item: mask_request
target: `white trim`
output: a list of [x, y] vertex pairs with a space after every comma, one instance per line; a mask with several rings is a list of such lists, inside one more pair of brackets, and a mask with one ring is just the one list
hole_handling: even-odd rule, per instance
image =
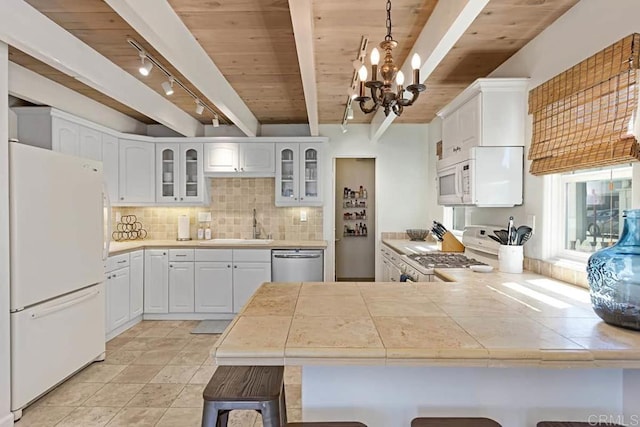
[[310, 132], [313, 137], [319, 135], [319, 126], [316, 73], [314, 53], [313, 28], [313, 2], [306, 0], [289, 0], [289, 6], [296, 45], [297, 54], [303, 87], [304, 94]]
[[[438, 2], [424, 27], [410, 50], [420, 54], [423, 62], [420, 71], [420, 83], [424, 83], [431, 74], [453, 47], [458, 40], [485, 7], [489, 0], [449, 0]], [[397, 117], [392, 113], [385, 117], [383, 112], [380, 108], [375, 114], [370, 124], [370, 141], [377, 141]], [[413, 74], [411, 65], [412, 53], [410, 53], [401, 68], [407, 79], [411, 82]], [[428, 88], [427, 94], [422, 96], [428, 96]]]
[[[163, 124], [168, 127], [186, 136], [203, 135], [204, 127], [200, 122], [146, 85], [39, 12], [23, 0], [3, 0], [0, 18], [0, 40], [13, 46], [60, 71]], [[157, 5], [149, 9], [156, 10]]]
[[242, 99], [229, 83], [222, 73], [172, 8], [167, 1], [149, 0], [105, 0], [108, 5], [126, 21], [172, 65], [178, 70], [208, 99], [243, 132], [248, 136], [257, 136], [259, 129], [259, 122]]
[[236, 313], [175, 313], [157, 314], [143, 314], [143, 320], [231, 320], [235, 317]]

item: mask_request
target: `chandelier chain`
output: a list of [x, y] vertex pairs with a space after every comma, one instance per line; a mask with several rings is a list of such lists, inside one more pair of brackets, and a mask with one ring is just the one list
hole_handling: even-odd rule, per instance
[[391, 17], [391, 0], [387, 0], [386, 9], [387, 15], [386, 24], [387, 30], [387, 34], [385, 37], [385, 41], [388, 41], [393, 40], [391, 33], [392, 26]]

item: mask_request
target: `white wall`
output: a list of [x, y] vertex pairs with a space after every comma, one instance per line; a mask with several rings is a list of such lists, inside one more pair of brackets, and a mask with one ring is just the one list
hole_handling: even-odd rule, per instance
[[[376, 254], [379, 248], [379, 237], [381, 232], [402, 231], [408, 228], [424, 228], [431, 223], [431, 215], [427, 210], [428, 188], [426, 184], [428, 179], [428, 125], [393, 124], [376, 144], [369, 140], [369, 125], [353, 125], [348, 125], [348, 132], [343, 134], [340, 125], [320, 125], [320, 135], [330, 137], [325, 149], [324, 158], [326, 166], [324, 176], [324, 235], [329, 244], [327, 252], [327, 275], [333, 271], [334, 259], [333, 244], [335, 240], [334, 223], [334, 214], [335, 186], [333, 180], [333, 159], [340, 157], [376, 157], [376, 195], [377, 201]], [[380, 277], [380, 272], [376, 271], [376, 277]]]
[[8, 100], [8, 46], [0, 41], [0, 100], [3, 100], [0, 104], [0, 236], [3, 236], [0, 240], [0, 427], [5, 427], [13, 425], [13, 416], [10, 411], [10, 357], [9, 302], [9, 285], [10, 277], [9, 270], [10, 266], [9, 259], [9, 186], [8, 163], [8, 140], [9, 136], [8, 123], [8, 102], [4, 100]]
[[443, 216], [444, 208], [437, 203], [437, 194], [436, 179], [437, 175], [436, 170], [436, 164], [437, 160], [436, 153], [436, 143], [442, 140], [442, 122], [441, 118], [437, 117], [432, 120], [429, 126], [428, 168], [427, 174], [428, 172], [427, 180], [428, 184], [427, 189], [427, 211], [434, 221], [435, 220], [441, 222], [443, 221]]

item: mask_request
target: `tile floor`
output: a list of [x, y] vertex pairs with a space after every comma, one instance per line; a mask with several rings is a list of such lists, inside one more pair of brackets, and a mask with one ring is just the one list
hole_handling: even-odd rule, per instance
[[[101, 426], [118, 427], [145, 427], [149, 426], [168, 427], [200, 427], [202, 411], [202, 391], [216, 368], [209, 352], [219, 335], [194, 335], [189, 333], [199, 321], [143, 321], [107, 343], [107, 353], [105, 362], [93, 363], [41, 398], [25, 410], [22, 419], [16, 423], [16, 427], [97, 427]], [[289, 421], [300, 421], [301, 369], [288, 367], [285, 371], [285, 386]], [[230, 420], [230, 427], [262, 427], [261, 418], [255, 411], [233, 411]]]

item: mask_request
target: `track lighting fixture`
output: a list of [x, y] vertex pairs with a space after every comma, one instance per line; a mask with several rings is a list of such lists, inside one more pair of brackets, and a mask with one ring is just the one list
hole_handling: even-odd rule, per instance
[[169, 96], [173, 94], [174, 92], [173, 86], [174, 82], [174, 77], [170, 76], [168, 81], [162, 83], [162, 87], [165, 92], [166, 95]]
[[153, 63], [152, 62], [148, 60], [146, 53], [144, 51], [139, 53], [140, 58], [141, 60], [141, 64], [139, 68], [140, 75], [147, 76], [151, 73], [150, 72], [153, 67]]
[[353, 110], [351, 106], [349, 106], [347, 114], [347, 119], [350, 120], [354, 119], [354, 114]]
[[196, 99], [195, 104], [196, 102], [196, 108], [195, 110], [196, 114], [200, 115], [202, 114], [204, 110], [204, 106], [199, 99]]
[[217, 114], [213, 117], [212, 122], [212, 124], [214, 128], [220, 127], [219, 126], [219, 118]]

